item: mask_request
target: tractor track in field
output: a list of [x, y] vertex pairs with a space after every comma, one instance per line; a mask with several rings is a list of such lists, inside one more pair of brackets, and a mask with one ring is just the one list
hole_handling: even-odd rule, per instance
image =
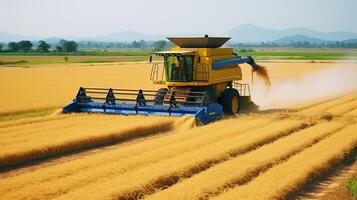
[[[299, 113], [295, 111], [283, 110], [286, 111], [279, 116], [279, 114], [277, 118], [281, 118], [283, 119], [287, 118], [291, 118], [291, 116], [295, 116], [292, 118], [303, 118], [312, 120], [316, 121], [316, 120], [320, 121], [321, 120], [331, 121], [332, 119], [337, 120], [344, 121], [344, 117], [343, 116], [339, 116], [335, 117], [336, 116], [332, 114], [327, 112], [323, 112], [316, 116], [316, 115], [312, 117], [308, 115], [302, 115]], [[223, 186], [223, 188], [219, 190], [224, 192], [224, 188], [227, 188], [232, 187], [238, 185], [243, 185], [249, 182], [259, 175], [273, 166], [274, 166], [274, 162], [265, 166], [258, 168], [254, 171], [253, 171], [251, 175], [244, 178], [246, 179], [242, 180], [238, 180], [234, 181], [227, 185]], [[170, 183], [165, 185], [159, 184], [156, 187], [156, 189], [152, 189], [152, 191], [156, 191], [161, 189], [159, 188], [163, 188], [165, 189], [169, 188], [175, 184], [180, 180], [184, 179], [189, 178], [194, 175], [189, 175], [191, 176], [184, 177], [180, 177], [180, 179], [176, 182], [172, 182], [172, 178]], [[300, 149], [302, 150], [294, 152], [290, 155], [287, 155], [287, 156], [281, 159], [281, 163], [289, 159], [290, 157], [303, 151], [305, 149]], [[137, 193], [127, 194], [121, 197], [118, 198], [120, 199], [124, 199], [128, 197], [128, 196], [145, 195], [145, 191], [144, 194], [141, 190], [141, 193]], [[315, 141], [310, 145], [308, 146], [312, 146], [317, 143], [321, 140], [336, 132], [346, 127], [342, 127], [341, 129], [337, 130], [330, 134], [326, 135], [326, 136]], [[336, 106], [347, 104], [351, 102], [356, 100], [354, 98], [353, 100], [341, 103]], [[356, 109], [354, 108], [344, 112], [343, 114], [350, 112], [350, 111]], [[214, 196], [218, 195], [221, 193], [219, 192], [214, 194]], [[200, 199], [209, 199], [204, 197], [200, 197]], [[269, 111], [265, 113], [270, 113], [275, 111]], [[353, 120], [354, 120], [354, 117], [349, 117]], [[325, 111], [329, 109], [329, 108], [325, 109], [323, 110]], [[214, 165], [218, 164], [219, 163], [215, 163]], [[208, 169], [213, 166], [206, 168]], [[195, 174], [199, 173], [200, 172], [196, 172]]]
[[[94, 154], [102, 153], [110, 151], [116, 149], [120, 148], [124, 145], [128, 145], [128, 146], [145, 141], [144, 140], [159, 138], [166, 134], [170, 134], [167, 131], [165, 132], [161, 132], [157, 134], [149, 135], [145, 137], [140, 137], [135, 139], [120, 143], [86, 150], [74, 152], [67, 154], [63, 154], [58, 157], [51, 157], [44, 159], [27, 163], [23, 165], [21, 165], [5, 170], [0, 171], [0, 177], [6, 177], [18, 175], [24, 173], [33, 171], [44, 167], [48, 167], [61, 164], [62, 163], [70, 162], [76, 160], [88, 157]], [[177, 130], [181, 131], [187, 129], [187, 126], [191, 126], [191, 120], [184, 119], [175, 124], [176, 128], [175, 131]], [[252, 130], [260, 128], [258, 125], [257, 127], [246, 129], [248, 130]], [[187, 138], [183, 138], [182, 141], [190, 139]], [[169, 145], [171, 144], [166, 144]]]
[[208, 199], [213, 196], [217, 196], [227, 189], [236, 187], [237, 186], [244, 185], [255, 179], [258, 175], [267, 171], [271, 168], [282, 163], [287, 161], [288, 159], [297, 154], [304, 151], [307, 148], [311, 147], [322, 140], [326, 139], [327, 138], [337, 132], [341, 130], [346, 127], [342, 127], [338, 129], [337, 129], [326, 134], [326, 135], [319, 138], [314, 139], [310, 144], [304, 146], [303, 148], [295, 150], [287, 155], [283, 156], [279, 159], [279, 162], [272, 162], [264, 166], [259, 167], [255, 170], [249, 175], [245, 176], [243, 180], [239, 180], [239, 179], [233, 181], [226, 185], [223, 185], [222, 188], [219, 188], [217, 193], [215, 193], [206, 198], [201, 198], [204, 199]]
[[16, 176], [27, 173], [44, 168], [59, 165], [63, 163], [71, 162], [76, 160], [83, 159], [92, 155], [102, 153], [128, 145], [132, 145], [139, 142], [152, 138], [156, 138], [168, 133], [169, 132], [161, 132], [161, 133], [145, 136], [147, 137], [141, 137], [131, 140], [126, 141], [121, 143], [114, 144], [91, 149], [73, 152], [67, 154], [63, 154], [57, 157], [51, 157], [40, 160], [34, 161], [21, 165], [12, 168], [0, 170], [0, 178], [6, 178]]
[[181, 176], [174, 176], [170, 175], [159, 178], [149, 184], [148, 186], [122, 194], [115, 197], [120, 200], [131, 199], [138, 199], [143, 196], [148, 195], [154, 192], [163, 188], [167, 188], [179, 182], [180, 180], [189, 178], [220, 163], [222, 163], [230, 159], [250, 152], [255, 150], [260, 147], [278, 140], [283, 137], [285, 137], [299, 131], [308, 128], [314, 124], [308, 124], [304, 123], [298, 127], [287, 130], [276, 136], [261, 142], [255, 144], [245, 149], [237, 151], [232, 151], [229, 153], [229, 157], [224, 157], [210, 160], [206, 160], [205, 162], [200, 163], [196, 163], [195, 167], [187, 169], [183, 172]]
[[341, 179], [346, 179], [348, 175], [357, 172], [356, 166], [352, 166], [356, 162], [357, 156], [357, 146], [348, 154], [344, 155], [341, 162], [337, 162], [332, 164], [328, 169], [322, 171], [318, 174], [315, 174], [311, 179], [306, 181], [302, 187], [296, 191], [291, 193], [287, 195], [287, 200], [299, 200], [320, 199], [320, 197], [326, 194], [334, 188], [338, 186], [338, 183], [335, 182]]
[[[204, 190], [205, 192], [200, 196], [196, 194], [195, 198], [200, 199], [207, 199], [212, 197], [217, 196], [223, 192], [231, 188], [249, 183], [252, 180], [272, 167], [276, 165], [286, 161], [291, 157], [299, 153], [330, 136], [346, 127], [345, 123], [340, 123], [338, 128], [332, 128], [331, 130], [325, 131], [314, 136], [304, 143], [300, 144], [296, 146], [288, 152], [277, 155], [271, 160], [265, 162], [248, 170], [244, 176], [241, 175], [231, 179], [227, 179], [226, 181], [221, 183], [212, 191], [213, 187], [209, 190]], [[255, 157], [260, 156], [256, 155], [259, 152], [273, 148], [287, 141], [292, 141], [291, 137], [292, 138], [299, 137], [305, 131], [305, 135], [309, 131], [314, 130], [318, 128], [319, 124], [316, 124], [305, 129], [299, 130], [299, 131], [285, 137], [280, 138], [276, 141], [272, 143], [264, 145], [260, 147], [256, 150], [236, 158], [232, 158], [226, 161], [221, 164], [221, 169], [214, 166], [206, 171], [205, 170], [205, 175], [199, 174], [197, 175], [202, 177], [207, 176], [214, 176], [213, 173], [220, 174], [218, 169], [222, 170], [222, 166], [235, 165], [237, 161], [233, 161], [236, 159], [241, 159], [246, 156]], [[180, 186], [183, 186], [185, 184], [191, 183], [190, 186], [193, 187], [192, 179], [199, 178], [193, 176], [192, 178], [186, 179], [181, 180]], [[187, 199], [192, 198], [192, 196], [182, 196], [182, 198]], [[181, 187], [180, 191], [188, 190], [188, 188], [184, 189]], [[165, 187], [163, 191], [171, 188], [169, 187]], [[321, 123], [322, 126], [326, 125]], [[155, 199], [157, 198], [149, 198], [150, 199]], [[160, 198], [166, 198], [161, 196]], [[187, 180], [189, 182], [184, 182]]]
[[312, 106], [305, 108], [300, 109], [296, 112], [299, 114], [306, 115], [313, 115], [317, 113], [326, 113], [329, 109], [337, 107], [345, 104], [349, 104], [349, 103], [357, 100], [356, 94], [355, 94], [344, 97], [332, 99], [333, 100], [325, 101], [324, 103], [316, 104]]
[[[117, 199], [139, 199], [170, 188], [181, 182], [191, 178], [204, 171], [209, 170], [220, 164], [227, 162], [235, 158], [248, 154], [300, 131], [319, 125], [320, 123], [332, 121], [337, 122], [344, 122], [347, 126], [357, 123], [357, 117], [354, 113], [357, 107], [349, 104], [356, 102], [357, 98], [343, 99], [336, 98], [320, 103], [304, 107], [298, 110], [290, 109], [276, 109], [259, 112], [251, 115], [270, 118], [272, 122], [290, 120], [296, 120], [301, 122], [300, 126], [285, 130], [278, 134], [265, 140], [254, 141], [255, 143], [240, 149], [233, 149], [225, 156], [216, 156], [198, 163], [189, 167], [178, 173], [165, 174], [149, 181], [138, 185], [129, 190], [125, 190], [121, 193], [116, 193], [114, 197]], [[95, 154], [99, 154], [119, 148], [126, 145], [132, 145], [136, 143], [141, 143], [150, 138], [160, 138], [162, 135], [175, 130], [172, 126], [171, 128], [157, 131], [137, 137], [133, 137], [100, 145], [91, 146], [87, 148], [65, 152], [30, 161], [7, 168], [0, 169], [0, 178], [9, 178], [14, 177], [53, 166], [85, 158]], [[357, 157], [357, 147], [355, 147], [349, 156], [345, 156], [342, 163], [335, 164], [328, 170], [320, 174], [305, 182], [303, 187], [287, 195], [287, 199], [314, 199], [329, 192], [332, 188], [336, 187], [334, 177], [344, 177], [352, 172], [345, 169], [345, 165], [350, 165]], [[238, 178], [220, 186], [216, 192], [211, 193], [207, 196], [203, 195], [199, 199], [206, 199], [220, 195], [224, 191], [229, 190], [237, 186], [246, 185], [270, 169], [288, 160], [293, 156], [318, 143], [341, 129], [339, 129], [313, 141], [301, 149], [297, 149], [279, 158], [279, 162], [273, 161], [264, 165], [256, 167], [249, 172], [244, 178]], [[82, 185], [73, 190], [64, 191], [53, 196], [56, 197], [67, 197], [66, 195], [74, 191], [85, 189], [86, 185]], [[11, 122], [0, 124], [0, 129], [12, 127], [16, 127], [18, 124]], [[26, 119], [24, 124], [32, 124], [41, 123], [43, 119]], [[109, 177], [101, 177], [102, 182], [112, 181]], [[94, 179], [87, 184], [95, 185], [96, 181]], [[158, 160], [151, 164], [165, 162], [165, 160]], [[178, 154], [172, 158], [181, 157]], [[64, 173], [63, 178], [68, 178]], [[337, 107], [343, 110], [333, 109]], [[315, 112], [304, 112], [311, 110]], [[267, 125], [261, 127], [263, 130]], [[138, 168], [139, 173], [142, 168]]]
[[[198, 172], [202, 171], [203, 164], [207, 165], [206, 166], [212, 163], [211, 160], [204, 163], [195, 163], [191, 166], [194, 166], [194, 169], [191, 168], [186, 170], [183, 173], [187, 175], [190, 174], [198, 173]], [[162, 184], [167, 185], [167, 182], [171, 182], [171, 184], [174, 180], [176, 183], [176, 178], [179, 179], [179, 177], [183, 177], [182, 176], [178, 176], [172, 175], [174, 176], [168, 176], [161, 178], [158, 177], [160, 181], [160, 182], [155, 181], [156, 184]], [[289, 133], [286, 132], [282, 133], [277, 133], [279, 132], [273, 134], [278, 136], [281, 137]], [[155, 183], [151, 182], [150, 182], [146, 191], [149, 191], [152, 185], [153, 184]], [[299, 130], [301, 129], [296, 126], [299, 124], [295, 123], [293, 130]], [[301, 126], [305, 127], [307, 125], [302, 125], [305, 124], [301, 122], [299, 126], [301, 127]], [[275, 138], [269, 138], [272, 140], [267, 141], [267, 139], [264, 143], [270, 142]], [[100, 182], [104, 182], [108, 181], [109, 176], [104, 180]], [[236, 152], [230, 152], [233, 156], [233, 153], [238, 153]], [[131, 191], [133, 192], [137, 192], [142, 193], [139, 191]], [[62, 191], [61, 194], [65, 194], [66, 193]], [[80, 190], [80, 186], [76, 189]], [[257, 143], [256, 142], [253, 146], [257, 145]], [[217, 145], [209, 145], [212, 146], [212, 147]], [[256, 148], [250, 148], [253, 150]], [[156, 166], [156, 164], [153, 166], [149, 168]], [[161, 161], [160, 163], [157, 164], [161, 165]], [[86, 186], [88, 185], [84, 185], [82, 186]], [[238, 138], [243, 138], [241, 137], [240, 137]], [[275, 139], [277, 139], [276, 136]], [[122, 185], [120, 184], [119, 184], [117, 185]], [[163, 161], [162, 162], [166, 162], [164, 161]]]
[[[8, 169], [0, 170], [0, 178], [3, 177], [3, 178], [8, 177], [15, 176], [37, 170], [37, 169], [57, 165], [68, 162], [88, 157], [94, 154], [104, 153], [116, 149], [121, 148], [124, 146], [128, 146], [143, 142], [145, 140], [159, 138], [166, 134], [171, 134], [167, 131], [163, 132], [157, 134], [149, 135], [145, 137], [140, 137], [135, 139], [120, 143], [86, 150], [74, 152], [67, 154], [63, 154], [58, 157], [51, 157], [44, 159], [36, 161], [31, 162]], [[183, 120], [183, 122], [179, 123], [182, 127], [177, 129], [179, 130], [186, 129], [185, 124], [187, 120]], [[247, 130], [259, 129], [259, 125], [256, 127]], [[161, 148], [168, 145], [173, 145], [169, 143], [161, 147]], [[181, 141], [184, 141], [184, 139], [181, 139]], [[185, 140], [188, 140], [187, 137]]]
[[122, 135], [114, 133], [110, 133], [109, 135], [99, 136], [92, 138], [85, 138], [82, 140], [76, 140], [69, 142], [65, 144], [58, 144], [58, 146], [48, 147], [44, 150], [48, 151], [45, 154], [43, 149], [36, 150], [36, 149], [32, 152], [28, 152], [30, 156], [18, 155], [6, 155], [0, 158], [0, 173], [10, 171], [17, 169], [24, 168], [36, 164], [57, 159], [57, 158], [70, 156], [71, 155], [80, 153], [95, 149], [101, 148], [114, 145], [121, 143], [125, 143], [159, 134], [167, 133], [173, 129], [173, 122], [168, 123], [154, 125], [147, 127], [145, 126], [124, 130]]
[[[291, 158], [285, 162], [270, 169], [266, 172], [259, 175], [256, 179], [245, 185], [228, 191], [214, 199], [235, 199], [235, 197], [240, 197], [237, 199], [295, 199], [297, 194], [303, 189], [316, 181], [317, 183], [321, 177], [347, 160], [349, 160], [356, 150], [357, 140], [357, 135], [353, 134], [357, 126], [354, 124], [347, 127], [335, 134], [322, 141]], [[336, 144], [341, 144], [334, 148], [330, 147]], [[316, 156], [315, 159], [312, 157]]]
[[297, 197], [293, 199], [300, 200], [322, 200], [331, 193], [335, 192], [336, 188], [341, 187], [345, 187], [345, 185], [347, 181], [352, 175], [357, 174], [357, 155], [355, 152], [355, 155], [351, 155], [351, 158], [343, 163], [342, 163], [340, 167], [335, 167], [337, 168], [329, 173], [331, 174], [326, 174], [325, 177], [322, 177], [320, 182], [317, 183], [313, 185], [309, 188], [305, 190], [300, 191], [296, 196]]

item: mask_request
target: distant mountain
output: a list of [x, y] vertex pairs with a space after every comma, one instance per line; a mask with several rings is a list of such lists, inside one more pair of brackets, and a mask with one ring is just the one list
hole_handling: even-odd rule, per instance
[[29, 36], [14, 34], [0, 31], [0, 42], [7, 42], [14, 41], [18, 42], [16, 41], [27, 40], [37, 40], [41, 38], [42, 37], [34, 36]]
[[140, 40], [153, 41], [160, 40], [164, 40], [168, 37], [173, 36], [177, 36], [186, 37], [191, 36], [199, 37], [199, 36], [203, 37], [206, 33], [182, 33], [163, 35], [152, 35], [138, 32], [128, 31], [124, 31], [118, 33], [101, 36], [97, 37], [89, 38], [81, 38], [81, 40], [90, 40], [108, 42], [131, 42], [135, 40], [137, 41]]
[[151, 41], [165, 39], [165, 37], [161, 36], [151, 35], [143, 33], [136, 32], [130, 31], [125, 31], [121, 32], [97, 37], [89, 38], [83, 38], [80, 40], [91, 40], [107, 42], [131, 42], [135, 40], [142, 40]]
[[51, 37], [53, 38], [49, 38], [43, 39], [44, 41], [50, 44], [55, 44], [60, 43], [58, 42], [64, 38]]
[[[256, 43], [264, 41], [265, 42], [270, 42], [280, 40], [290, 40], [297, 41], [302, 39], [308, 41], [315, 41], [319, 40], [330, 41], [343, 41], [357, 38], [357, 34], [348, 32], [327, 32], [327, 33], [305, 28], [291, 28], [282, 30], [265, 28], [249, 24], [245, 24], [236, 27], [219, 36], [228, 36], [232, 37], [231, 42], [251, 42]], [[151, 35], [149, 34], [131, 31], [126, 31], [95, 37], [59, 37], [59, 36], [48, 38], [37, 36], [30, 36], [13, 34], [0, 31], [0, 42], [4, 42], [26, 40], [37, 41], [42, 39], [51, 43], [56, 43], [62, 38], [69, 40], [82, 41], [91, 41], [114, 42], [131, 42], [135, 40], [140, 40], [153, 41], [166, 39], [167, 36], [204, 36], [206, 33], [183, 33], [164, 35]], [[207, 33], [209, 36], [218, 36], [215, 34]]]
[[345, 43], [350, 43], [357, 44], [357, 38], [356, 39], [352, 39], [341, 41]]
[[324, 43], [331, 42], [329, 41], [316, 38], [309, 37], [304, 35], [296, 35], [292, 36], [284, 37], [274, 41], [274, 43], [285, 44], [293, 42], [306, 42], [319, 44]]
[[357, 34], [348, 32], [327, 32], [327, 33], [314, 30], [305, 28], [292, 28], [280, 30], [276, 29], [270, 29], [248, 24], [246, 24], [233, 28], [226, 33], [232, 37], [232, 41], [239, 42], [251, 42], [274, 41], [286, 37], [298, 35], [304, 35], [308, 37], [321, 39], [322, 40], [328, 40], [339, 41], [346, 40], [354, 38], [357, 38]]

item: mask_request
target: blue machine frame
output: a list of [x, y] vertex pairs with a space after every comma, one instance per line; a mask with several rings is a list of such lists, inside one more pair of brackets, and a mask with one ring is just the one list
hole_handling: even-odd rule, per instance
[[[223, 114], [223, 109], [221, 105], [217, 103], [207, 103], [207, 96], [205, 92], [179, 92], [164, 90], [155, 91], [151, 90], [127, 90], [121, 89], [85, 88], [81, 87], [72, 103], [69, 104], [62, 109], [64, 113], [78, 112], [101, 113], [113, 114], [132, 115], [148, 115], [171, 116], [179, 116], [190, 115], [195, 117], [200, 123], [205, 124], [222, 118]], [[107, 97], [101, 97], [104, 93]]]

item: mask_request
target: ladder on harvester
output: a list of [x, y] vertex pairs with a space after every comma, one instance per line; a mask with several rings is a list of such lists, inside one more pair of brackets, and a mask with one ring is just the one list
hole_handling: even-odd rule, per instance
[[164, 81], [163, 77], [164, 75], [164, 67], [162, 67], [162, 69], [160, 79], [159, 78], [159, 73], [160, 67], [159, 63], [153, 63], [151, 68], [150, 79], [150, 80], [155, 82], [156, 83], [163, 83]]

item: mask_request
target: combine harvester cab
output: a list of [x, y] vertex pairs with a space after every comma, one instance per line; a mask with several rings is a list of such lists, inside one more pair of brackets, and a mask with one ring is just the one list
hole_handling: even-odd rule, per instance
[[163, 85], [159, 91], [147, 90], [114, 89], [96, 88], [85, 88], [81, 87], [72, 103], [63, 108], [63, 113], [76, 112], [85, 112], [115, 114], [134, 115], [148, 115], [177, 116], [190, 115], [195, 117], [199, 123], [204, 124], [220, 119], [224, 115], [232, 115], [239, 112], [257, 110], [258, 108], [251, 100], [249, 86], [248, 84], [240, 83], [242, 76], [240, 65], [246, 63], [250, 65], [254, 71], [261, 72], [262, 67], [256, 64], [252, 57], [242, 57], [234, 53], [233, 48], [219, 48], [231, 38], [224, 37], [201, 37], [167, 38], [173, 43], [178, 46], [168, 51], [158, 52], [155, 54], [163, 58], [163, 62], [153, 64], [150, 76], [150, 80], [155, 84]]
[[73, 102], [63, 108], [64, 113], [76, 112], [99, 113], [113, 114], [132, 115], [148, 115], [171, 116], [178, 116], [190, 115], [195, 117], [199, 123], [205, 124], [220, 119], [222, 116], [222, 106], [217, 103], [208, 103], [206, 92], [179, 92], [162, 89], [157, 91], [151, 90], [140, 90], [93, 88], [85, 88], [81, 87], [78, 92]]

